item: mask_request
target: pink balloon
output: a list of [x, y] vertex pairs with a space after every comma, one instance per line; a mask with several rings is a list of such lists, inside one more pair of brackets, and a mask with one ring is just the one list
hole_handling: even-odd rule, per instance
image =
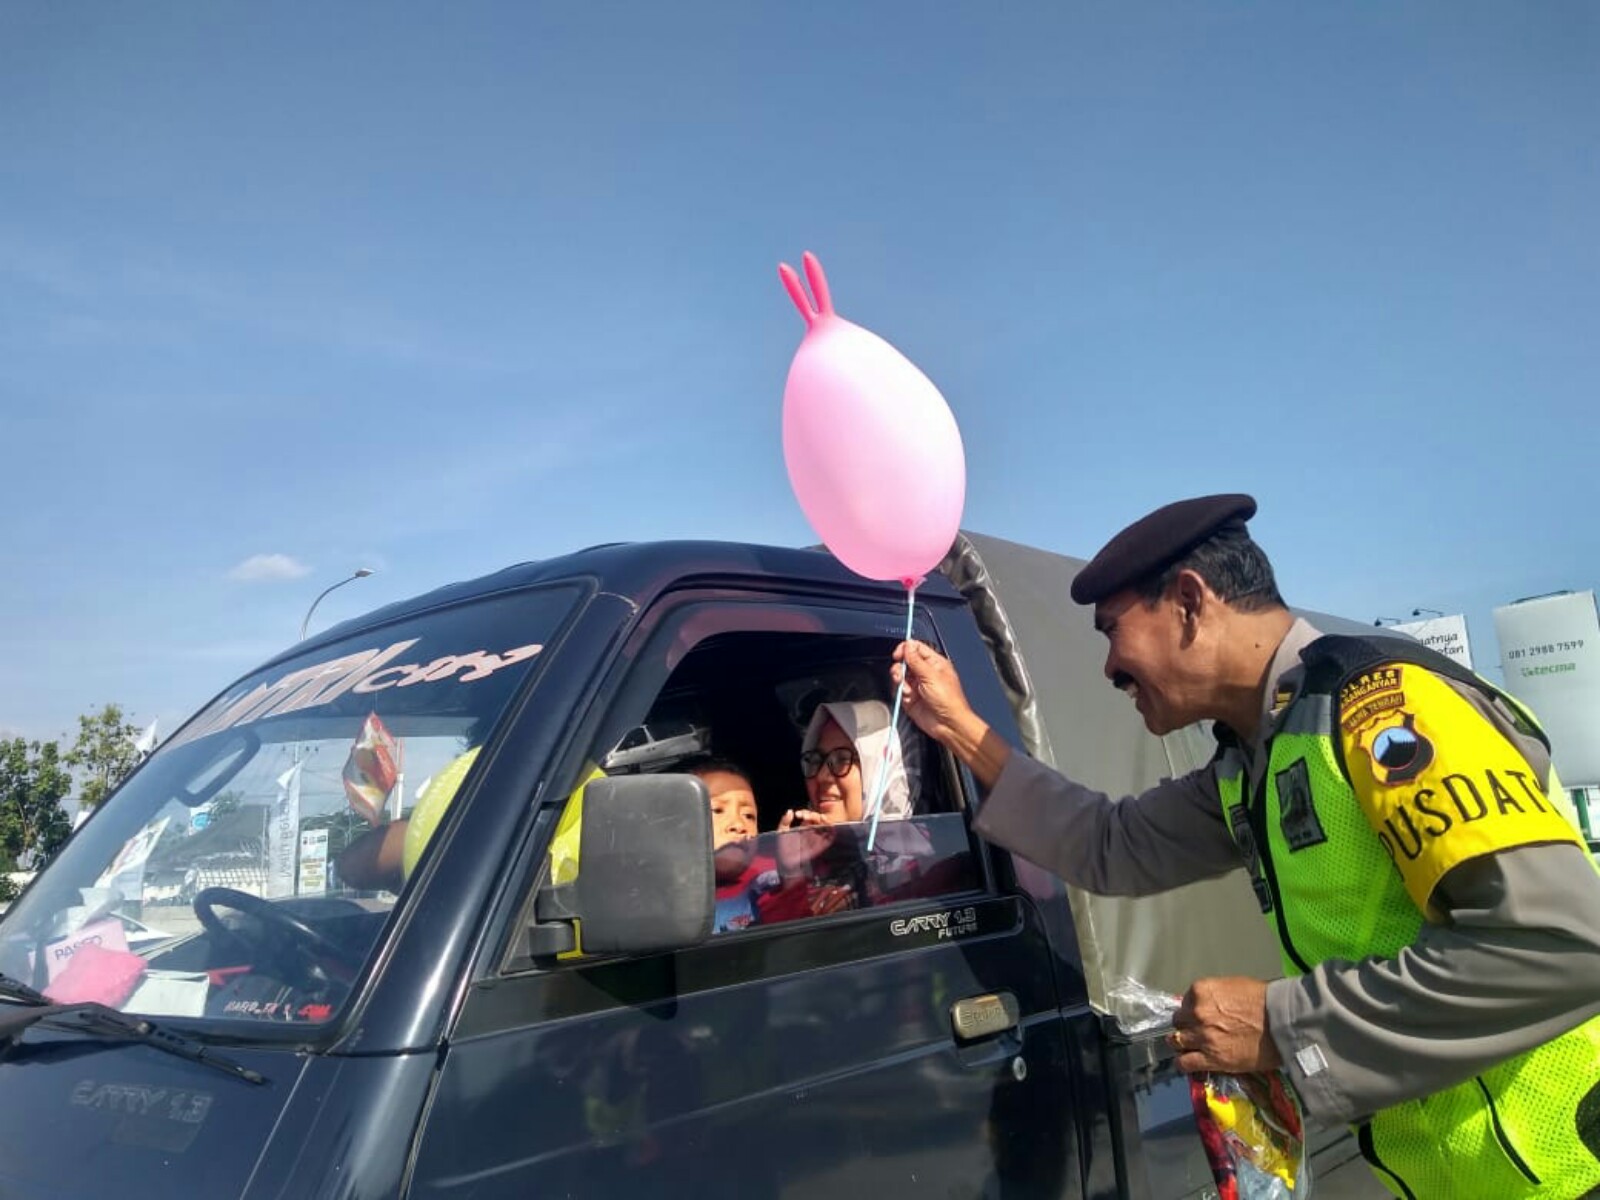
[[802, 261], [816, 301], [813, 307], [793, 267], [780, 264], [779, 275], [809, 327], [790, 367], [784, 394], [783, 447], [790, 482], [801, 507], [819, 537], [845, 566], [868, 578], [915, 584], [947, 555], [959, 529], [965, 494], [964, 452], [956, 420], [938, 389], [918, 368], [884, 339], [835, 314], [820, 262], [808, 251]]

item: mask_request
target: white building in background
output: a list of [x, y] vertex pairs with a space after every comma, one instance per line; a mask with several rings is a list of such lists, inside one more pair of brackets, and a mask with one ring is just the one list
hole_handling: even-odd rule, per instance
[[1395, 623], [1388, 627], [1393, 630], [1408, 634], [1431, 649], [1443, 654], [1470, 670], [1473, 664], [1465, 615], [1451, 614], [1417, 621]]
[[1494, 617], [1506, 689], [1530, 707], [1551, 739], [1553, 764], [1563, 784], [1574, 791], [1591, 839], [1600, 833], [1600, 807], [1594, 800], [1600, 793], [1600, 615], [1592, 589], [1530, 598], [1494, 609]]

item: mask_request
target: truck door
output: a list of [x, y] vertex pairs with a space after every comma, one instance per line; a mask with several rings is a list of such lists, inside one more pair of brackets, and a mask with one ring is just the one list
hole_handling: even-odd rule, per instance
[[[905, 765], [905, 808], [882, 820], [869, 852], [867, 823], [836, 827], [830, 887], [847, 901], [815, 916], [806, 905], [754, 906], [751, 920], [694, 946], [645, 958], [530, 958], [517, 938], [533, 892], [562, 853], [562, 800], [540, 810], [488, 947], [454, 1025], [413, 1163], [411, 1195], [426, 1197], [625, 1196], [1080, 1196], [1071, 1092], [1049, 949], [1033, 905], [999, 884], [970, 826], [971, 781], [944, 752], [902, 721], [894, 754]], [[904, 617], [872, 598], [808, 604], [727, 591], [670, 595], [641, 621], [547, 793], [562, 798], [592, 771], [671, 770], [706, 752], [739, 765], [755, 791], [763, 831], [809, 800], [799, 764], [804, 736], [818, 704], [890, 702], [888, 666]], [[766, 833], [755, 852], [775, 851], [783, 835]], [[919, 617], [917, 636], [937, 642], [933, 622]]]

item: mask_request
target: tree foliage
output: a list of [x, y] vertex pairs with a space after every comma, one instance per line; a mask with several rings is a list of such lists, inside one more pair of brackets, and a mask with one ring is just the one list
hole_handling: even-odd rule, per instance
[[71, 751], [64, 758], [81, 773], [80, 802], [85, 808], [96, 808], [138, 764], [141, 758], [136, 743], [140, 731], [128, 721], [119, 705], [107, 704], [97, 713], [80, 715], [79, 733]]
[[[0, 741], [0, 872], [9, 872], [24, 868], [37, 868], [50, 858], [71, 833], [70, 823], [60, 803], [71, 791], [72, 779], [57, 743], [16, 738]], [[0, 899], [9, 899], [14, 890], [6, 874], [0, 874]]]

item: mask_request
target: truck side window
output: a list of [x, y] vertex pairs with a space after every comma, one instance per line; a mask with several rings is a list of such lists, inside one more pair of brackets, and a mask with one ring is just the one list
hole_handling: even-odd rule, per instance
[[[962, 805], [958, 771], [948, 755], [903, 716], [890, 728], [893, 694], [888, 668], [897, 639], [863, 617], [864, 633], [743, 629], [713, 632], [685, 648], [682, 636], [671, 641], [674, 661], [645, 695], [625, 696], [615, 719], [602, 727], [588, 760], [607, 773], [694, 771], [708, 784], [714, 816], [753, 793], [756, 829], [736, 819], [716, 855], [719, 936], [795, 920], [815, 920], [862, 908], [908, 903], [981, 890], [984, 880]], [[870, 820], [875, 797], [882, 815]]]

